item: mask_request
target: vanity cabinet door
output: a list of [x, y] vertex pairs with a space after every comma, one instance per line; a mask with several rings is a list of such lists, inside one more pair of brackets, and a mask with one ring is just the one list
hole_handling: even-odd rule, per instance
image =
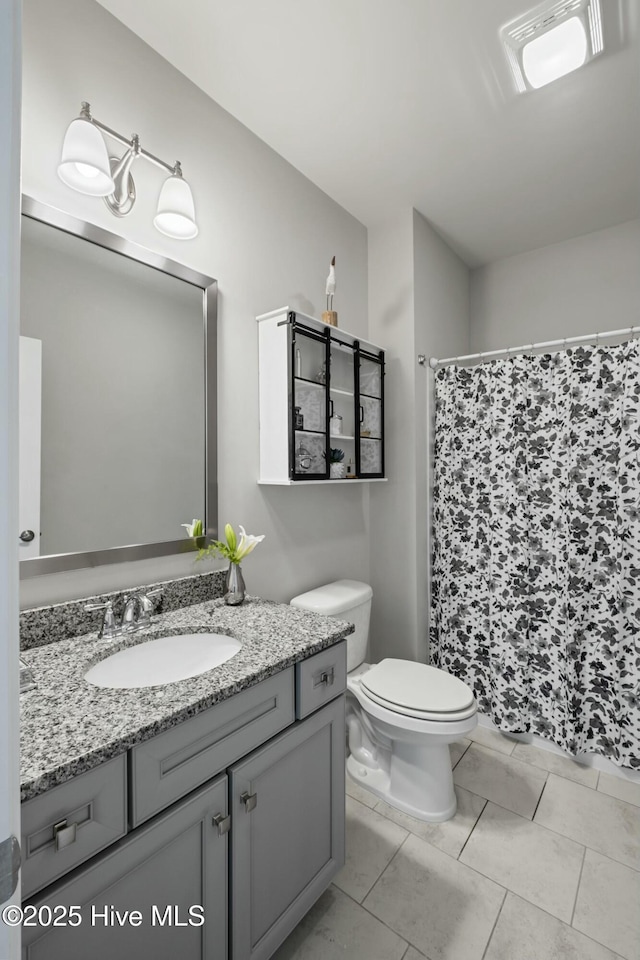
[[309, 909], [344, 863], [345, 793], [345, 719], [344, 696], [339, 697], [230, 769], [230, 808], [233, 824], [231, 843], [231, 960], [267, 960]]
[[[228, 912], [227, 881], [228, 834], [224, 820], [219, 828], [213, 817], [227, 817], [227, 779], [224, 775], [116, 845], [24, 905], [26, 919], [36, 907], [39, 927], [23, 926], [23, 960], [176, 960], [227, 960], [227, 934]], [[67, 926], [52, 926], [55, 917]]]

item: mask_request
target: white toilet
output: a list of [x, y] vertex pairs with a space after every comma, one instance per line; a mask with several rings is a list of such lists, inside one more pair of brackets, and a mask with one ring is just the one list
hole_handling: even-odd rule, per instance
[[354, 623], [355, 632], [347, 638], [347, 725], [350, 754], [346, 769], [353, 780], [391, 805], [421, 820], [437, 822], [447, 820], [455, 814], [456, 804], [448, 745], [470, 733], [477, 724], [477, 705], [470, 688], [460, 680], [436, 668], [406, 660], [386, 659], [373, 666], [365, 663], [371, 606], [372, 590], [368, 584], [350, 580], [340, 580], [297, 596], [290, 603], [296, 607]]

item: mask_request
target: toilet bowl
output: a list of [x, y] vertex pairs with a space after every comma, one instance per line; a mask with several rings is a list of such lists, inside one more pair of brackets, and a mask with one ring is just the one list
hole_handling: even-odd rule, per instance
[[446, 821], [456, 813], [456, 803], [448, 744], [469, 734], [477, 724], [477, 704], [469, 687], [460, 680], [436, 668], [406, 660], [386, 659], [375, 665], [365, 663], [372, 592], [369, 586], [358, 581], [342, 580], [295, 597], [291, 605], [353, 622], [356, 630], [347, 640], [347, 726], [349, 749], [347, 772], [354, 781], [391, 805], [418, 819], [434, 822]]

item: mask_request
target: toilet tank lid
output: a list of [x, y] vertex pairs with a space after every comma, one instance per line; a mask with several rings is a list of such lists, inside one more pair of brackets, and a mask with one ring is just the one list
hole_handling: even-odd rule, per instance
[[334, 616], [347, 611], [371, 599], [372, 595], [372, 588], [368, 584], [353, 580], [343, 579], [325, 585], [294, 597], [290, 602], [292, 606], [321, 614], [327, 616]]

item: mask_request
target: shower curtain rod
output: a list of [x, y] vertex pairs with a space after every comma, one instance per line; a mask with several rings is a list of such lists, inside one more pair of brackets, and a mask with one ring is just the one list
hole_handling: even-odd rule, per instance
[[[518, 354], [537, 349], [560, 346], [565, 347], [570, 344], [589, 342], [595, 339], [597, 345], [601, 338], [607, 338], [640, 332], [640, 327], [634, 326], [628, 328], [559, 339], [545, 342], [532, 343], [520, 346], [459, 356], [440, 359], [431, 357], [428, 364], [433, 370], [437, 367], [460, 361], [469, 361], [501, 356], [509, 356], [513, 354]], [[424, 355], [419, 355], [418, 362], [424, 364]]]

